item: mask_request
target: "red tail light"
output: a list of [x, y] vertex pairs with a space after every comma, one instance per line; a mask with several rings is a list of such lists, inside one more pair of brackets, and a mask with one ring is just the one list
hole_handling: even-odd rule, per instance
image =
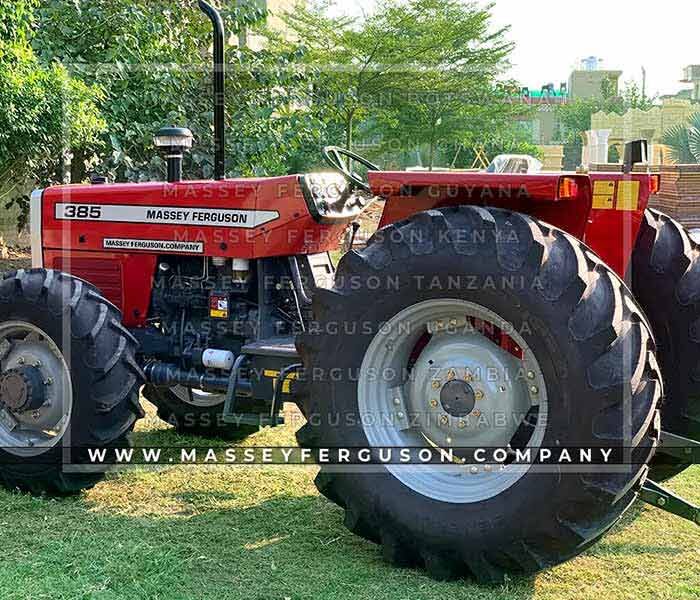
[[650, 178], [650, 194], [652, 195], [657, 194], [660, 190], [660, 175], [651, 175]]
[[571, 177], [563, 177], [559, 179], [558, 198], [561, 200], [574, 199], [578, 193], [578, 185], [576, 179]]

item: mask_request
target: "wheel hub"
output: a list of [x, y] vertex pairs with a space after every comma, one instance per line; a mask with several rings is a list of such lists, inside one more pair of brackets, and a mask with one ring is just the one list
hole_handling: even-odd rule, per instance
[[11, 412], [23, 412], [40, 408], [47, 400], [43, 377], [39, 369], [32, 366], [24, 366], [19, 368], [7, 370], [0, 378], [0, 403], [5, 405]]
[[60, 442], [70, 423], [73, 400], [72, 382], [66, 361], [61, 351], [49, 335], [32, 323], [21, 321], [0, 322], [0, 447], [18, 456], [37, 456]]
[[440, 447], [505, 447], [516, 432], [523, 415], [528, 412], [533, 400], [527, 392], [527, 388], [517, 375], [521, 365], [517, 359], [479, 333], [459, 332], [436, 332], [421, 353], [412, 373], [408, 393], [411, 414], [419, 415], [421, 433], [434, 444]]
[[440, 392], [440, 402], [443, 408], [449, 415], [460, 418], [465, 417], [473, 411], [476, 403], [475, 392], [471, 385], [465, 381], [461, 380], [453, 380], [444, 384]]

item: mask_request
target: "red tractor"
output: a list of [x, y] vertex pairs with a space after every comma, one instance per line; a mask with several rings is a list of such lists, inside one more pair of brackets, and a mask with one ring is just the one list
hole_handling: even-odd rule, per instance
[[[306, 448], [459, 449], [450, 465], [385, 462], [361, 466], [323, 465], [316, 481], [320, 492], [345, 509], [345, 524], [355, 533], [380, 544], [387, 559], [399, 565], [422, 565], [437, 578], [470, 573], [479, 580], [498, 580], [505, 572], [532, 573], [577, 555], [601, 537], [639, 497], [700, 523], [699, 510], [648, 479], [649, 467], [661, 481], [695, 462], [700, 435], [700, 249], [677, 222], [646, 207], [660, 179], [632, 167], [644, 161], [644, 142], [630, 144], [620, 173], [503, 175], [485, 173], [387, 172], [349, 151], [331, 147], [323, 152], [333, 172], [255, 179], [224, 179], [224, 31], [216, 9], [199, 1], [214, 25], [216, 173], [214, 181], [182, 181], [182, 155], [193, 143], [188, 129], [166, 128], [155, 139], [169, 160], [167, 183], [69, 185], [34, 192], [31, 205], [33, 269], [8, 274], [0, 285], [0, 479], [7, 488], [68, 494], [97, 483], [103, 473], [66, 464], [66, 449], [120, 447], [140, 417], [139, 390], [181, 431], [243, 435], [262, 424], [278, 425], [283, 401], [296, 401], [308, 422], [298, 431], [299, 444]], [[615, 466], [522, 465], [515, 458], [529, 449], [624, 448], [628, 458]], [[378, 199], [386, 202], [380, 228], [363, 251], [346, 253], [336, 271], [329, 255], [350, 223]], [[473, 448], [503, 448], [496, 460], [477, 461]]]

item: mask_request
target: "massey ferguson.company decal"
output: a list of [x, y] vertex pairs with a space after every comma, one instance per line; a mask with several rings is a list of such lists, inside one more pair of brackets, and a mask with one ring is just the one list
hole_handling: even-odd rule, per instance
[[153, 251], [171, 253], [179, 253], [202, 254], [204, 251], [204, 244], [200, 242], [194, 242], [159, 240], [120, 238], [106, 238], [103, 242], [103, 248], [111, 250], [124, 250]]
[[89, 204], [57, 203], [55, 207], [55, 219], [62, 220], [97, 221], [131, 223], [188, 225], [201, 226], [226, 226], [240, 228], [252, 229], [278, 219], [280, 214], [276, 211], [229, 209], [182, 207], [119, 205], [106, 204], [100, 205]]

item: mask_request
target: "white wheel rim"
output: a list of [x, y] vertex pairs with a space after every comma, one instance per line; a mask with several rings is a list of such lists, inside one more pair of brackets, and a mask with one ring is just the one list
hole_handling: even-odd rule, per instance
[[[543, 442], [547, 421], [547, 392], [543, 375], [537, 360], [522, 336], [494, 312], [480, 305], [460, 300], [443, 299], [426, 301], [406, 308], [385, 324], [373, 339], [364, 356], [358, 383], [358, 404], [364, 432], [371, 447], [431, 447], [446, 448], [471, 447], [506, 447], [517, 426], [517, 417], [526, 407], [537, 406], [540, 411], [526, 448], [537, 449]], [[403, 484], [426, 497], [450, 503], [474, 503], [494, 497], [512, 486], [530, 470], [530, 464], [474, 465], [408, 465], [386, 464], [387, 470]], [[522, 350], [521, 361], [469, 326], [470, 319], [476, 319], [496, 326], [507, 334]], [[464, 383], [461, 389], [474, 391], [474, 400], [480, 392], [483, 396], [466, 418], [458, 412], [469, 405], [447, 408], [443, 391], [452, 381]], [[409, 374], [406, 369], [414, 348], [426, 331], [432, 332], [432, 339], [421, 352]], [[514, 418], [502, 425], [495, 426], [498, 411]], [[486, 373], [485, 368], [494, 368], [493, 375]], [[465, 403], [472, 401], [467, 393]], [[483, 418], [488, 413], [492, 418]]]
[[174, 395], [184, 403], [193, 406], [203, 408], [210, 408], [215, 407], [221, 404], [225, 401], [225, 394], [210, 393], [199, 389], [190, 389], [184, 386], [178, 385], [170, 388]]
[[30, 323], [21, 321], [13, 321], [0, 324], [0, 374], [26, 366], [31, 366], [41, 374], [45, 387], [46, 403], [35, 409], [13, 411], [0, 403], [0, 444], [7, 452], [20, 457], [30, 457], [42, 454], [54, 447], [61, 441], [70, 423], [73, 406], [73, 389], [68, 367], [61, 351], [48, 334], [38, 327]]

